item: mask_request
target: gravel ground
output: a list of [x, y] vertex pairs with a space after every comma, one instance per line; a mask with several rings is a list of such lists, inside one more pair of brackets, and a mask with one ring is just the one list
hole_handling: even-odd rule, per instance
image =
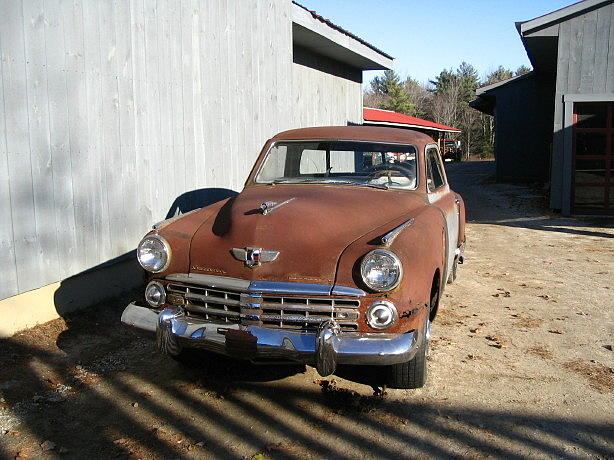
[[378, 369], [341, 369], [336, 376], [322, 380], [311, 367], [254, 366], [215, 357], [187, 368], [155, 353], [150, 337], [120, 326], [119, 319], [126, 298], [24, 332], [2, 342], [0, 361], [0, 458], [104, 457], [165, 458], [366, 458], [465, 457], [614, 458], [614, 319], [614, 226], [612, 220], [570, 219], [544, 214], [541, 195], [531, 188], [492, 183], [493, 164], [486, 161], [446, 165], [451, 183], [466, 198], [468, 213], [466, 262], [456, 283], [447, 287], [433, 331], [427, 387], [419, 390], [389, 390], [382, 396], [366, 384]]

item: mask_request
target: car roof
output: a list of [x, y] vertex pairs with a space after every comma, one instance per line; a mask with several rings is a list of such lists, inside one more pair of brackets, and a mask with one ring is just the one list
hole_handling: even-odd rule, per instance
[[289, 130], [280, 133], [274, 136], [271, 140], [325, 140], [329, 139], [334, 140], [355, 140], [398, 143], [403, 143], [424, 145], [430, 143], [434, 143], [433, 138], [416, 130], [385, 127], [359, 126], [326, 126], [324, 127], [313, 127]]

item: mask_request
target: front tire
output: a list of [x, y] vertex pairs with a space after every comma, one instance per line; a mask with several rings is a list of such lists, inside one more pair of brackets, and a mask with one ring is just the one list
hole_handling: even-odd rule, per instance
[[457, 279], [458, 273], [458, 265], [459, 261], [458, 257], [455, 257], [452, 268], [449, 275], [447, 280], [447, 284], [451, 284]]
[[391, 365], [389, 368], [389, 387], [399, 389], [416, 389], [424, 386], [427, 379], [427, 363], [428, 349], [430, 337], [430, 322], [427, 318], [426, 330], [422, 339], [422, 342], [415, 355], [411, 360], [403, 363]]

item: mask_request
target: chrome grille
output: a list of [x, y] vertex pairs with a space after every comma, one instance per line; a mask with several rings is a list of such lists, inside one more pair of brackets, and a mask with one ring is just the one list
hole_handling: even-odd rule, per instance
[[324, 321], [335, 320], [343, 330], [353, 331], [358, 329], [358, 325], [360, 300], [330, 297], [314, 297], [262, 294], [258, 293], [241, 293], [205, 287], [170, 283], [167, 287], [169, 301], [180, 296], [181, 302], [189, 316], [223, 324], [239, 324], [310, 330], [316, 329]]

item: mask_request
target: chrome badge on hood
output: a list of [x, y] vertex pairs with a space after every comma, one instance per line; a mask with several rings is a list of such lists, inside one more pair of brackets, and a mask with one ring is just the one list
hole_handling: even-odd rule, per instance
[[247, 247], [245, 248], [232, 248], [231, 253], [237, 260], [244, 261], [246, 266], [250, 268], [254, 268], [261, 265], [260, 264], [274, 261], [279, 256], [279, 251], [268, 251], [262, 250], [262, 248]]
[[289, 203], [295, 199], [296, 198], [291, 198], [281, 203], [276, 202], [272, 201], [268, 201], [261, 204], [260, 207], [262, 214], [265, 215]]

